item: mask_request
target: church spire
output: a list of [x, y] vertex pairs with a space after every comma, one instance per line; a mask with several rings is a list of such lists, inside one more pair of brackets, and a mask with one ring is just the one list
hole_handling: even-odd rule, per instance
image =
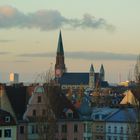
[[62, 38], [61, 32], [60, 30], [59, 36], [57, 50], [56, 58], [55, 71], [55, 77], [60, 77], [64, 74], [63, 73], [67, 72], [66, 71], [65, 63], [64, 58], [65, 60], [64, 55], [63, 43]]
[[64, 54], [63, 43], [62, 39], [61, 30], [60, 31], [59, 36], [57, 49], [57, 53], [62, 54]]

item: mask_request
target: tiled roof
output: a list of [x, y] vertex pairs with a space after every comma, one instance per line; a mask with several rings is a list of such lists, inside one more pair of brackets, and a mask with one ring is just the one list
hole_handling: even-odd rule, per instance
[[133, 108], [123, 108], [119, 110], [107, 119], [106, 121], [111, 122], [135, 122], [137, 118], [137, 113], [135, 109]]

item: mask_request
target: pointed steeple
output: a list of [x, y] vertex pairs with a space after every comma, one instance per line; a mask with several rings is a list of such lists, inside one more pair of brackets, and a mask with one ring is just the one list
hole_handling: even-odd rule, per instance
[[104, 74], [102, 73], [104, 73], [104, 69], [103, 64], [101, 64], [100, 73]]
[[60, 31], [59, 36], [57, 49], [57, 53], [62, 54], [64, 54], [63, 43], [62, 39], [61, 30]]
[[100, 80], [103, 81], [105, 80], [105, 71], [102, 63], [100, 70]]
[[93, 65], [92, 63], [90, 67], [89, 78], [89, 86], [92, 90], [95, 86], [95, 74]]
[[92, 63], [91, 65], [90, 70], [90, 72], [94, 72], [94, 68]]

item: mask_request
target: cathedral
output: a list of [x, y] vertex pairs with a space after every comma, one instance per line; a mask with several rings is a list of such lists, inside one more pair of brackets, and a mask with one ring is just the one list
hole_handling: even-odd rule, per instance
[[100, 72], [96, 72], [95, 73], [93, 64], [91, 64], [89, 71], [90, 72], [67, 72], [66, 66], [65, 64], [65, 60], [63, 44], [62, 35], [60, 30], [59, 36], [57, 50], [56, 56], [55, 71], [55, 79], [62, 87], [62, 89], [66, 89], [70, 87], [72, 87], [74, 89], [79, 88], [77, 87], [83, 86], [85, 88], [89, 88], [93, 89], [99, 87], [107, 87], [109, 82], [105, 81], [105, 71], [103, 65], [101, 65]]

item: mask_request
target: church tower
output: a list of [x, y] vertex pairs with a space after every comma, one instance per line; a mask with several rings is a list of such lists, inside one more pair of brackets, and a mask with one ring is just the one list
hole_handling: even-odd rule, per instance
[[95, 86], [95, 74], [93, 64], [91, 64], [89, 75], [89, 86], [92, 90]]
[[64, 59], [64, 53], [63, 44], [61, 32], [60, 30], [59, 36], [57, 50], [56, 57], [55, 72], [55, 77], [59, 78], [60, 77], [64, 74], [63, 73], [67, 72], [66, 71], [66, 69]]
[[105, 71], [102, 63], [100, 70], [100, 81], [104, 81], [105, 79]]

